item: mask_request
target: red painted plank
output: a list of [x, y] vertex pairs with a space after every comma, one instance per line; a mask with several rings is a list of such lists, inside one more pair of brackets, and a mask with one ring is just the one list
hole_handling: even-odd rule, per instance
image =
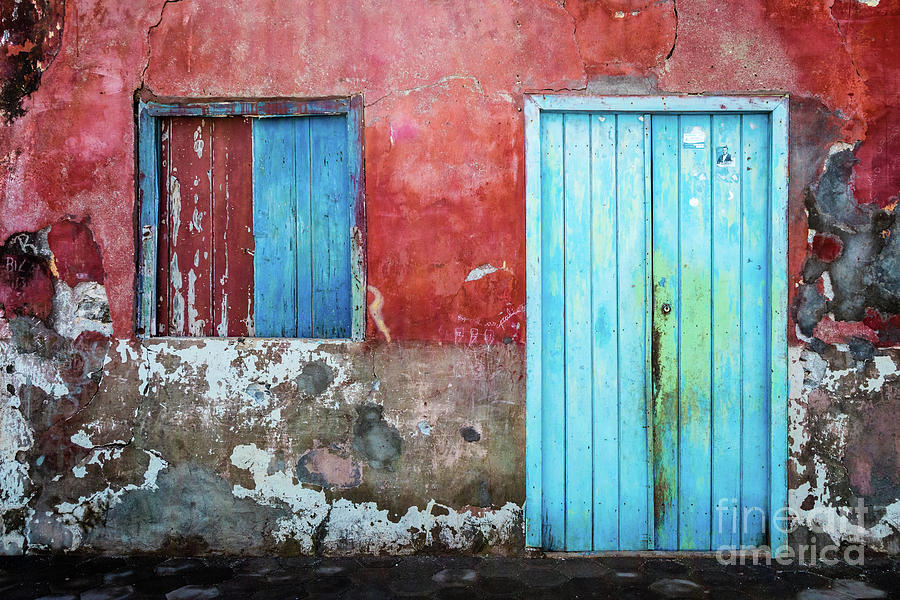
[[171, 118], [160, 120], [160, 147], [159, 196], [160, 200], [158, 225], [159, 229], [157, 265], [157, 280], [156, 317], [157, 335], [168, 336], [170, 315], [169, 272], [170, 252], [168, 207], [171, 201], [170, 196], [171, 173], [169, 167], [171, 162], [170, 147]]
[[254, 237], [252, 231], [252, 160], [251, 119], [244, 117], [214, 119], [213, 168], [213, 184], [215, 255], [213, 263], [214, 317], [214, 336], [252, 336], [253, 268]]
[[213, 232], [212, 205], [212, 160], [213, 152], [212, 119], [194, 118], [172, 118], [169, 132], [170, 146], [167, 182], [168, 191], [169, 277], [167, 284], [169, 288], [169, 336], [214, 336], [212, 290]]

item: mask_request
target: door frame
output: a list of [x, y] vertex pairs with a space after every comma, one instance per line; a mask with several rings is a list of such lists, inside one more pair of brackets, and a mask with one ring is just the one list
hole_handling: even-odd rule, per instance
[[[541, 356], [542, 313], [541, 308], [541, 162], [540, 133], [542, 112], [691, 113], [768, 113], [770, 117], [770, 174], [768, 206], [771, 221], [770, 252], [770, 315], [769, 366], [770, 432], [769, 447], [770, 473], [767, 524], [769, 547], [774, 556], [786, 546], [787, 468], [787, 402], [788, 392], [787, 363], [787, 279], [788, 113], [788, 95], [752, 96], [605, 96], [526, 94], [524, 98], [525, 138], [526, 220], [526, 467], [525, 544], [529, 547], [542, 547], [542, 400], [540, 380], [542, 371]], [[649, 549], [653, 548], [653, 523], [649, 523]], [[647, 512], [652, 521], [654, 510]], [[648, 427], [648, 436], [652, 435], [652, 427]], [[652, 484], [649, 493], [652, 503]]]

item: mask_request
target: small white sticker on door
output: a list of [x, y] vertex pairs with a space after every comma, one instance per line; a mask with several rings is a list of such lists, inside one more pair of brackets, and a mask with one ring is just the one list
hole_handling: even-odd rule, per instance
[[684, 132], [683, 139], [683, 146], [686, 148], [694, 148], [701, 149], [705, 147], [706, 135], [704, 129], [698, 126], [694, 126]]

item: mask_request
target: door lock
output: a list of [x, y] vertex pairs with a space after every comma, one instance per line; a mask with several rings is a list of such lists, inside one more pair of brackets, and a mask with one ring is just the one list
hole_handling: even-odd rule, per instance
[[672, 309], [670, 304], [666, 303], [664, 303], [661, 308], [662, 313], [664, 314], [668, 314], [670, 313]]

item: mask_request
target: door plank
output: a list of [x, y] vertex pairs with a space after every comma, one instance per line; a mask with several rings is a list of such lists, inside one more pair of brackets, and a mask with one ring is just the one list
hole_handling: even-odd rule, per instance
[[[678, 550], [678, 544], [678, 361], [679, 279], [678, 256], [679, 123], [677, 115], [652, 115], [653, 239], [653, 337], [651, 355], [653, 386], [653, 467], [655, 548], [662, 550]], [[670, 311], [667, 315], [662, 309], [667, 305]]]
[[313, 264], [314, 260], [313, 239], [313, 229], [312, 132], [314, 117], [294, 118], [294, 146], [295, 166], [293, 175], [295, 194], [294, 200], [296, 217], [295, 236], [297, 246], [296, 259], [296, 304], [293, 308], [296, 314], [297, 337], [315, 337], [313, 297]]
[[168, 228], [170, 249], [169, 282], [170, 287], [169, 324], [169, 336], [214, 336], [212, 289], [213, 241], [212, 220], [212, 153], [213, 141], [212, 118], [172, 118], [169, 133], [170, 142]]
[[248, 117], [229, 117], [210, 120], [213, 124], [212, 168], [214, 253], [213, 260], [214, 324], [216, 336], [246, 336], [254, 334], [250, 329], [253, 319], [253, 256], [254, 250], [252, 214], [252, 164], [251, 121]]
[[592, 482], [591, 327], [591, 305], [590, 158], [590, 116], [586, 114], [564, 115], [565, 157], [564, 188], [564, 261], [565, 265], [564, 288], [566, 331], [565, 335], [566, 459], [566, 550], [583, 551], [592, 549]]
[[712, 249], [713, 263], [712, 295], [713, 301], [713, 329], [712, 468], [712, 504], [714, 509], [712, 527], [712, 549], [740, 546], [740, 517], [738, 507], [740, 495], [740, 442], [741, 404], [740, 400], [741, 334], [740, 328], [741, 260], [740, 115], [713, 115], [711, 149], [713, 153]]
[[296, 308], [297, 304], [296, 273], [296, 201], [297, 193], [294, 173], [295, 133], [295, 118], [266, 118], [254, 120], [252, 125], [253, 149], [253, 215], [255, 252], [254, 259], [255, 285], [254, 289], [255, 327], [256, 335], [262, 337], [297, 337]]
[[548, 113], [542, 116], [541, 123], [542, 249], [542, 310], [544, 318], [542, 332], [542, 403], [543, 409], [542, 432], [542, 482], [543, 496], [542, 533], [543, 546], [550, 550], [565, 550], [565, 354], [564, 274], [563, 203], [564, 194], [563, 119], [561, 114]]
[[309, 119], [311, 229], [313, 337], [346, 338], [351, 336], [352, 314], [350, 280], [351, 273], [350, 242], [351, 203], [349, 198], [347, 166], [347, 129], [345, 116], [322, 116]]
[[541, 263], [542, 226], [541, 219], [541, 140], [540, 125], [542, 117], [539, 109], [530, 96], [524, 98], [526, 175], [526, 322], [526, 348], [526, 487], [524, 514], [525, 520], [525, 546], [530, 547], [542, 547], [542, 442], [541, 435], [543, 416], [541, 392], [542, 350], [540, 333], [543, 329]]
[[617, 256], [619, 343], [618, 377], [619, 385], [619, 485], [620, 547], [631, 549], [646, 549], [648, 544], [648, 454], [646, 428], [646, 330], [647, 324], [646, 287], [646, 238], [645, 227], [648, 217], [645, 197], [644, 116], [632, 114], [622, 114], [617, 117]]
[[[169, 213], [169, 207], [172, 201], [170, 196], [176, 189], [180, 199], [180, 183], [172, 177], [171, 164], [171, 118], [160, 119], [160, 174], [158, 182], [159, 196], [159, 239], [157, 247], [157, 267], [156, 271], [157, 291], [157, 297], [153, 300], [156, 304], [156, 324], [158, 336], [169, 336], [171, 296], [170, 272], [171, 248]], [[173, 186], [179, 186], [173, 190]]]
[[616, 245], [617, 228], [616, 211], [616, 115], [608, 114], [591, 115], [591, 210], [590, 221], [591, 283], [591, 332], [593, 439], [593, 549], [598, 550], [614, 550], [619, 548], [618, 538], [619, 528], [618, 499], [619, 478], [618, 465], [618, 407], [618, 337]]
[[679, 199], [680, 313], [679, 409], [680, 427], [679, 460], [679, 549], [706, 549], [710, 547], [711, 411], [711, 208], [710, 176], [711, 172], [710, 115], [682, 115], [680, 119], [680, 188]]
[[742, 396], [743, 418], [741, 515], [743, 520], [741, 543], [744, 547], [765, 544], [769, 476], [767, 443], [769, 430], [768, 389], [768, 320], [767, 307], [768, 275], [767, 244], [769, 228], [768, 210], [769, 146], [768, 116], [764, 114], [747, 114], [742, 116], [743, 155], [742, 168], [742, 268], [741, 335], [743, 341]]

